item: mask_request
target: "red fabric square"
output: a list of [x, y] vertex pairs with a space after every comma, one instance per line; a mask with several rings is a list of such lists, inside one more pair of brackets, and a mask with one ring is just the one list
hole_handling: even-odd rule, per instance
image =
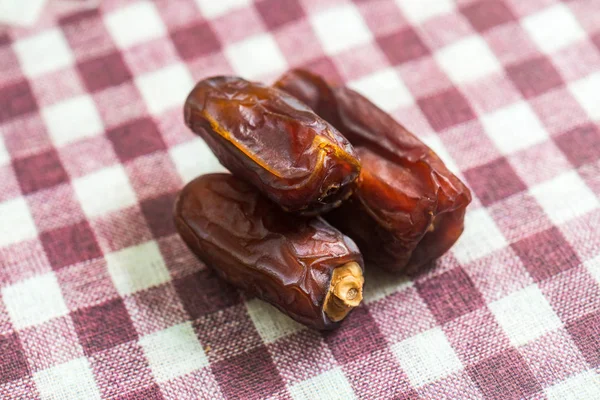
[[159, 331], [163, 330], [187, 321], [189, 318], [180, 301], [175, 290], [171, 284], [164, 284], [146, 289], [125, 297], [124, 302], [128, 310], [133, 323], [140, 336], [144, 336]]
[[83, 221], [76, 224], [44, 232], [39, 236], [46, 252], [48, 258], [54, 269], [59, 269], [69, 265], [103, 256], [94, 234], [88, 222]]
[[99, 8], [86, 10], [68, 15], [62, 18], [58, 21], [67, 40], [77, 59], [82, 60], [99, 56], [115, 49], [115, 45], [103, 22], [102, 15]]
[[0, 123], [4, 122], [17, 117], [37, 110], [38, 106], [30, 86], [27, 81], [24, 80], [19, 82], [13, 83], [3, 87], [0, 86]]
[[[359, 399], [365, 399], [384, 398], [389, 399], [411, 399], [418, 398], [417, 394], [411, 386], [410, 382], [399, 364], [395, 355], [391, 353], [389, 349], [385, 349], [361, 358], [351, 363], [345, 364], [342, 368], [355, 393]], [[364, 378], [369, 376], [369, 380]]]
[[92, 95], [104, 125], [107, 130], [127, 123], [137, 118], [144, 118], [147, 114], [147, 109], [139, 91], [133, 83], [130, 81], [117, 86], [113, 86]]
[[24, 194], [28, 194], [33, 192], [60, 184], [68, 180], [69, 178], [55, 150], [50, 150], [45, 152], [20, 159], [13, 160], [13, 166], [21, 188]]
[[594, 124], [587, 124], [575, 128], [558, 136], [554, 139], [557, 145], [562, 151], [573, 166], [577, 167], [597, 161], [600, 157], [600, 128]]
[[444, 273], [425, 280], [416, 282], [416, 287], [419, 293], [428, 305], [439, 324], [443, 324], [451, 320], [480, 308], [485, 304], [481, 294], [475, 286], [470, 278], [462, 268], [458, 267]]
[[600, 366], [600, 311], [596, 311], [596, 312], [588, 314], [566, 325], [568, 333], [569, 332], [575, 343], [591, 367], [596, 368]]
[[202, 270], [188, 276], [174, 280], [173, 283], [181, 299], [186, 310], [192, 319], [196, 319], [200, 317], [239, 303], [241, 299], [235, 288], [227, 283], [210, 270]]
[[102, 304], [83, 309], [77, 310], [71, 314], [78, 335], [81, 343], [87, 356], [133, 340], [137, 340], [137, 334], [127, 311], [123, 303], [122, 299], [116, 299]]
[[281, 377], [278, 372], [268, 351], [265, 346], [260, 346], [246, 353], [214, 364], [211, 369], [226, 398], [262, 399], [267, 398], [276, 392], [284, 390], [285, 386]]
[[133, 388], [138, 388], [151, 386], [154, 382], [152, 373], [149, 367], [142, 348], [138, 343], [130, 342], [96, 353], [89, 357], [94, 374], [94, 378], [97, 383], [103, 398], [114, 398], [128, 389]]
[[232, 307], [221, 309], [220, 311], [212, 313], [200, 318], [193, 322], [193, 326], [199, 340], [206, 350], [206, 354], [212, 366], [218, 362], [234, 357], [247, 355], [253, 349], [263, 346], [264, 344], [247, 312], [245, 305], [238, 305]]
[[439, 131], [475, 118], [475, 114], [465, 97], [455, 88], [451, 88], [440, 93], [424, 98], [418, 100], [419, 105], [432, 127], [437, 131]]
[[274, 30], [284, 25], [300, 19], [305, 15], [301, 4], [296, 0], [289, 0], [285, 1], [275, 0], [263, 0], [257, 2], [255, 5], [259, 12], [265, 24], [269, 30]]
[[487, 210], [502, 233], [509, 243], [517, 242], [535, 233], [551, 228], [553, 225], [545, 212], [536, 200], [527, 192], [523, 192], [504, 200], [497, 202], [490, 206]]
[[134, 158], [157, 151], [166, 149], [166, 147], [159, 132], [157, 127], [150, 118], [143, 118], [128, 123], [112, 129], [107, 132], [107, 136], [112, 142], [116, 153], [122, 162], [126, 162]]
[[89, 262], [72, 265], [61, 269], [56, 272], [57, 279], [60, 284], [65, 301], [70, 310], [82, 309], [91, 307], [119, 296], [117, 292], [107, 270], [106, 262], [104, 258], [99, 258]]
[[183, 187], [183, 183], [182, 179], [178, 173], [173, 160], [167, 152], [159, 151], [130, 160], [125, 166], [125, 169], [132, 187], [134, 189], [136, 196], [140, 202], [179, 191]]
[[386, 341], [379, 328], [376, 322], [370, 314], [365, 305], [355, 308], [351, 313], [344, 321], [340, 327], [334, 331], [324, 333], [324, 338], [337, 361], [341, 365], [357, 361], [360, 358], [380, 350], [386, 348]]
[[143, 201], [140, 205], [143, 213], [155, 238], [172, 234], [176, 232], [174, 221], [172, 213], [176, 197], [178, 193], [171, 193], [165, 195]]
[[484, 165], [478, 166], [469, 170], [464, 173], [469, 185], [473, 190], [484, 206], [488, 206], [498, 201], [506, 198], [527, 189], [527, 187], [518, 176], [506, 158], [499, 158]]
[[174, 46], [182, 59], [187, 61], [219, 51], [221, 47], [220, 41], [213, 30], [211, 26], [206, 20], [189, 26], [178, 29], [171, 34]]
[[[86, 218], [70, 184], [62, 184], [47, 190], [39, 191], [27, 196], [27, 201], [33, 218], [39, 231], [46, 231], [73, 224]], [[0, 183], [2, 173], [0, 171]]]
[[600, 309], [600, 286], [584, 266], [578, 266], [555, 276], [539, 284], [541, 290], [553, 309], [563, 322], [567, 323]]
[[133, 206], [128, 208], [106, 214], [90, 221], [101, 248], [106, 252], [114, 252], [128, 247], [135, 246], [148, 241], [152, 239], [152, 234], [141, 211], [138, 206]]
[[411, 28], [406, 28], [399, 31], [377, 38], [377, 42], [391, 64], [394, 65], [400, 64], [423, 56], [429, 54], [429, 50], [417, 33]]
[[[65, 168], [72, 178], [80, 177], [91, 173], [112, 165], [116, 164], [118, 160], [110, 141], [104, 136], [98, 136], [77, 141], [62, 147], [58, 150]], [[93, 157], [89, 156], [93, 153]]]
[[491, 356], [507, 349], [511, 346], [509, 339], [504, 332], [496, 320], [493, 314], [485, 307], [468, 314], [459, 317], [444, 325], [443, 330], [449, 342], [461, 361], [465, 365], [474, 364]]
[[516, 18], [508, 7], [501, 1], [494, 1], [482, 0], [461, 9], [462, 13], [464, 14], [471, 24], [478, 32], [482, 32], [499, 25], [516, 20]]
[[336, 361], [327, 345], [324, 341], [322, 335], [317, 331], [310, 329], [305, 329], [293, 334], [280, 338], [273, 343], [267, 345], [279, 372], [288, 385], [292, 385], [296, 383], [304, 381], [336, 367]]
[[9, 199], [13, 199], [21, 196], [21, 190], [14, 172], [14, 170], [11, 165], [6, 165], [4, 166], [0, 166], [0, 201], [4, 201]]
[[309, 70], [314, 73], [320, 75], [328, 82], [335, 84], [342, 84], [344, 81], [337, 67], [330, 58], [326, 57], [319, 57], [321, 58], [314, 59], [304, 64], [302, 67]]
[[[53, 145], [51, 140], [47, 132], [45, 123], [38, 113], [20, 117], [1, 125], [1, 128], [6, 148], [13, 159], [26, 157], [40, 153], [52, 149]], [[3, 100], [0, 94], [0, 102]]]
[[525, 267], [536, 281], [544, 280], [561, 272], [577, 266], [580, 262], [576, 254], [568, 243], [564, 237], [555, 226], [549, 229], [532, 235], [513, 244], [512, 247], [523, 263]]
[[83, 350], [79, 344], [77, 334], [70, 316], [62, 316], [64, 317], [55, 318], [42, 324], [33, 326], [24, 330], [19, 333], [24, 350], [31, 367], [34, 372], [43, 370], [69, 361], [83, 356]]
[[115, 52], [82, 62], [78, 66], [80, 73], [87, 88], [91, 92], [95, 92], [109, 87], [118, 85], [132, 79], [132, 76], [126, 65], [120, 52]]
[[469, 374], [486, 398], [491, 399], [514, 400], [526, 398], [542, 390], [542, 388], [530, 370], [526, 362], [516, 349], [510, 349], [491, 357], [467, 368]]
[[506, 67], [507, 74], [526, 99], [532, 98], [548, 91], [562, 84], [563, 81], [559, 74], [552, 64], [547, 58], [542, 56], [524, 61], [518, 64], [514, 64]]
[[10, 333], [8, 334], [0, 335], [0, 354], [2, 355], [0, 358], [0, 384], [23, 378], [30, 374], [29, 367], [20, 341], [16, 333]]

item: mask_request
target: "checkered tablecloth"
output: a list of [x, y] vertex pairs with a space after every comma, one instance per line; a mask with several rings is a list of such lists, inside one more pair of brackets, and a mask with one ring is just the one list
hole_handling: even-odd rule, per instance
[[[521, 0], [361, 0], [194, 0], [80, 1], [0, 0], [0, 117], [0, 399], [253, 399], [257, 398], [298, 399], [599, 399], [600, 393], [600, 9], [599, 1]], [[427, 273], [408, 278], [390, 276], [368, 265], [365, 301], [336, 332], [323, 334], [303, 328], [261, 301], [243, 297], [193, 257], [175, 232], [170, 213], [175, 195], [184, 183], [204, 172], [222, 170], [203, 142], [184, 128], [181, 103], [197, 79], [227, 73], [270, 83], [288, 68], [303, 66], [362, 92], [421, 137], [470, 185], [475, 197], [467, 215], [465, 232], [458, 244]]]

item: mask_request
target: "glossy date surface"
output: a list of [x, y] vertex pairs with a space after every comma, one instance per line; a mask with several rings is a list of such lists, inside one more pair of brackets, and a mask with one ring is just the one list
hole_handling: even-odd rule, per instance
[[330, 124], [318, 116], [308, 107], [283, 91], [261, 84], [234, 77], [219, 76], [200, 81], [189, 94], [184, 107], [185, 122], [190, 129], [203, 138], [221, 163], [235, 175], [253, 184], [265, 195], [286, 210], [311, 215], [317, 214], [336, 207], [351, 194], [352, 184], [359, 175], [360, 165], [352, 145]]
[[[333, 329], [340, 323], [332, 320], [324, 310], [324, 305], [335, 270], [341, 266], [350, 264], [355, 266], [362, 278], [362, 257], [354, 242], [320, 217], [308, 218], [285, 212], [263, 196], [252, 186], [229, 174], [209, 174], [197, 178], [185, 186], [179, 195], [175, 205], [174, 216], [178, 232], [195, 255], [216, 271], [219, 276], [235, 286], [272, 304], [295, 320], [315, 329]], [[361, 286], [350, 292], [359, 303], [362, 296], [362, 282]]]
[[277, 81], [275, 86], [286, 91], [307, 104], [348, 138], [356, 149], [362, 164], [361, 174], [356, 183], [357, 188], [351, 199], [337, 209], [326, 215], [327, 219], [356, 241], [367, 260], [392, 271], [413, 271], [442, 255], [454, 244], [463, 231], [465, 210], [471, 199], [470, 191], [444, 164], [434, 152], [394, 119], [363, 96], [348, 88], [331, 86], [320, 77], [303, 70], [292, 70]]

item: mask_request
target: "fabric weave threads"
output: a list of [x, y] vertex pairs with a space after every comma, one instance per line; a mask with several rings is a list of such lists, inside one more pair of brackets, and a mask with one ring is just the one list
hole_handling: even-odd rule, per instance
[[[598, 7], [590, 1], [528, 0], [428, 0], [255, 0], [109, 0], [95, 6], [47, 2], [33, 26], [0, 26], [0, 398], [31, 399], [351, 399], [596, 399], [600, 397], [600, 37]], [[474, 191], [462, 239], [428, 271], [412, 277], [392, 277], [367, 264], [364, 301], [336, 332], [320, 333], [301, 327], [265, 303], [241, 295], [193, 257], [176, 233], [170, 216], [174, 199], [182, 185], [201, 173], [223, 170], [206, 146], [184, 126], [180, 109], [195, 81], [214, 74], [233, 74], [270, 83], [288, 68], [305, 66], [333, 81], [360, 90], [423, 139]]]

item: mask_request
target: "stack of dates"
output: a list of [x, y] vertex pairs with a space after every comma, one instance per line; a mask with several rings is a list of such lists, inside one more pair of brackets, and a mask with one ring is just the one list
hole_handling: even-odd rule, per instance
[[225, 280], [248, 293], [270, 303], [295, 320], [315, 329], [333, 329], [362, 301], [364, 258], [370, 267], [382, 268], [395, 273], [414, 273], [447, 251], [462, 234], [465, 211], [472, 198], [469, 190], [444, 164], [435, 153], [391, 117], [360, 94], [345, 87], [334, 87], [318, 76], [303, 70], [291, 70], [271, 86], [232, 77], [213, 77], [200, 81], [189, 94], [184, 107], [185, 122], [192, 131], [203, 138], [219, 160], [232, 174], [204, 174], [186, 185], [178, 196], [174, 211], [177, 230], [191, 251]]

